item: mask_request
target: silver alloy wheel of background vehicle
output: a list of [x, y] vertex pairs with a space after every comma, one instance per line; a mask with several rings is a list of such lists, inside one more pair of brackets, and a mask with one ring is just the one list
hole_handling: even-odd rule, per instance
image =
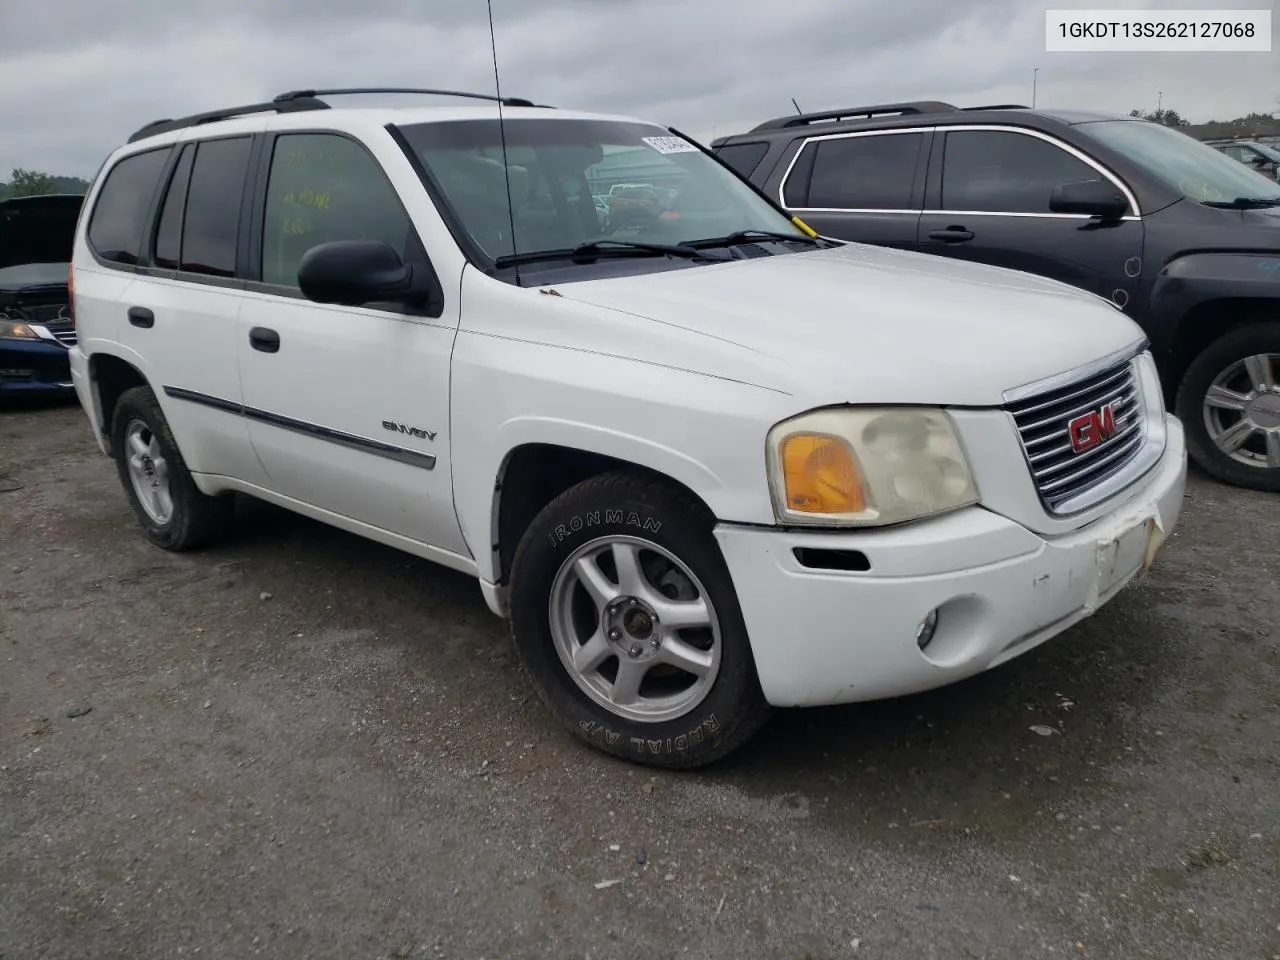
[[1216, 376], [1206, 392], [1203, 404], [1204, 422], [1210, 438], [1219, 450], [1241, 463], [1251, 467], [1280, 469], [1280, 354], [1264, 353], [1250, 356], [1232, 364]]
[[125, 451], [129, 476], [135, 493], [143, 509], [151, 520], [160, 525], [167, 523], [174, 512], [169, 482], [168, 465], [160, 448], [158, 438], [148, 425], [140, 419], [132, 419], [125, 429]]
[[556, 651], [572, 679], [593, 701], [623, 719], [654, 724], [678, 718], [696, 707], [711, 690], [719, 671], [722, 645], [718, 618], [706, 589], [687, 566], [667, 550], [650, 541], [627, 536], [611, 536], [595, 539], [572, 553], [558, 569], [549, 594], [550, 627]]

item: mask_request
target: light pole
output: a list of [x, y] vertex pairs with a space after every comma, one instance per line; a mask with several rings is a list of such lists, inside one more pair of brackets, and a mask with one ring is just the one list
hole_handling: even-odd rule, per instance
[[1033, 109], [1036, 105], [1036, 100], [1038, 73], [1040, 68], [1036, 67], [1033, 71], [1033, 82], [1032, 101], [1031, 105]]

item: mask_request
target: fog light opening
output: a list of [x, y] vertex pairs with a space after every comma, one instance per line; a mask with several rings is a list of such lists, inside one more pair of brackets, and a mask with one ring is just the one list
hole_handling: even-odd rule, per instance
[[917, 630], [917, 644], [919, 649], [923, 651], [928, 647], [934, 636], [936, 631], [938, 620], [938, 610], [935, 608], [922, 620]]

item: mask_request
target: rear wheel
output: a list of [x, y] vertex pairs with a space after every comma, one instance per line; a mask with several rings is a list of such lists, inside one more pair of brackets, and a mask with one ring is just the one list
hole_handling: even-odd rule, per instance
[[1186, 429], [1189, 452], [1196, 463], [1218, 479], [1242, 487], [1266, 491], [1280, 491], [1280, 323], [1264, 322], [1237, 329], [1210, 344], [1190, 365], [1179, 387], [1175, 408]]
[[587, 480], [558, 497], [537, 516], [523, 538], [514, 558], [510, 600], [513, 633], [520, 657], [552, 711], [581, 738], [605, 752], [650, 766], [693, 768], [721, 758], [751, 738], [767, 717], [742, 616], [727, 568], [712, 535], [713, 518], [699, 502], [665, 484], [627, 473], [614, 473]]
[[211, 497], [202, 493], [192, 479], [153, 392], [144, 386], [130, 389], [120, 396], [112, 418], [112, 444], [122, 484], [139, 522], [151, 541], [166, 549], [176, 551], [189, 550], [209, 542], [229, 528], [235, 504], [230, 496]]

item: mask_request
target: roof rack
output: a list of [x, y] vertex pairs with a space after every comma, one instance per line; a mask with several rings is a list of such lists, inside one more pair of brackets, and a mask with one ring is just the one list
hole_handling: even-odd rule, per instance
[[989, 105], [974, 106], [962, 108], [965, 111], [992, 111], [1001, 110], [1030, 109], [1024, 104], [993, 104]]
[[320, 97], [389, 93], [459, 97], [486, 100], [513, 107], [530, 107], [543, 106], [522, 98], [497, 96], [479, 93], [436, 89], [398, 87], [308, 89], [291, 91], [278, 95], [268, 102], [245, 105], [200, 113], [176, 119], [167, 118], [151, 122], [134, 132], [128, 139], [129, 143], [168, 132], [208, 123], [266, 112], [283, 113], [327, 109], [331, 106]]
[[900, 103], [848, 108], [838, 110], [781, 117], [766, 121], [753, 128], [751, 132], [782, 129], [803, 126], [818, 122], [870, 117], [890, 114], [913, 115], [955, 112], [960, 109], [951, 104], [939, 101], [917, 101]]

